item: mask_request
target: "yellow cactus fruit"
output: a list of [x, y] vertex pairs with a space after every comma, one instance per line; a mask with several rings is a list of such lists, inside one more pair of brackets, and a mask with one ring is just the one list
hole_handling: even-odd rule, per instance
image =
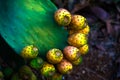
[[56, 70], [53, 64], [47, 63], [48, 62], [44, 63], [42, 69], [41, 67], [40, 72], [43, 76], [47, 77], [52, 76], [55, 74]]
[[54, 17], [55, 21], [60, 25], [65, 26], [69, 25], [69, 24], [71, 21], [71, 15], [69, 11], [65, 9], [61, 8], [59, 9], [55, 12]]
[[70, 35], [76, 33], [82, 33], [86, 35], [88, 35], [90, 31], [90, 28], [88, 24], [85, 28], [78, 30], [69, 30], [69, 33]]
[[73, 34], [68, 37], [68, 41], [69, 45], [71, 45], [77, 47], [83, 46], [83, 45], [87, 43], [87, 38], [85, 34], [80, 33], [76, 33], [74, 34]]
[[86, 44], [81, 47], [79, 47], [79, 51], [81, 54], [82, 55], [86, 55], [84, 54], [88, 53], [89, 49], [89, 45], [87, 44]]
[[82, 63], [82, 56], [81, 56], [76, 60], [71, 62], [72, 64], [77, 66], [78, 65]]
[[72, 18], [70, 24], [68, 25], [68, 29], [72, 29], [76, 30], [83, 29], [85, 26], [86, 28], [86, 22], [87, 24], [86, 19], [86, 18], [81, 15], [72, 15]]
[[24, 47], [20, 55], [24, 58], [27, 59], [29, 59], [37, 57], [38, 53], [38, 48], [32, 45], [27, 45], [29, 46]]

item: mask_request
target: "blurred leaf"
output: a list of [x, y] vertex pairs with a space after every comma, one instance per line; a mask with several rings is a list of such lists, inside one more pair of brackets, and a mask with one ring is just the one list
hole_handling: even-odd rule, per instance
[[88, 6], [89, 4], [89, 0], [87, 1], [88, 0], [83, 0], [79, 3], [75, 4], [73, 10], [72, 9], [71, 13], [74, 13]]
[[108, 20], [110, 16], [109, 13], [102, 8], [97, 6], [93, 7], [91, 9], [94, 14], [100, 19], [105, 22], [107, 21], [105, 20]]
[[107, 20], [106, 23], [107, 30], [108, 34], [113, 34], [114, 32], [111, 24], [111, 20]]

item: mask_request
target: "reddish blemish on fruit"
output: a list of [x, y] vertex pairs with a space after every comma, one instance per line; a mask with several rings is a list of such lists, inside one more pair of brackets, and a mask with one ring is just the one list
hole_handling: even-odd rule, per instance
[[63, 51], [63, 52], [65, 56], [69, 61], [73, 61], [79, 58], [80, 54], [79, 49], [77, 47], [71, 46], [66, 46]]
[[68, 74], [72, 71], [73, 67], [71, 63], [65, 59], [63, 59], [58, 65], [57, 63], [57, 68], [60, 73], [63, 74]]

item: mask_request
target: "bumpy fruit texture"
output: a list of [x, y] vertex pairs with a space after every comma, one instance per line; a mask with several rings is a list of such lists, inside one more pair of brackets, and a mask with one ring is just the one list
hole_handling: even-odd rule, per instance
[[86, 55], [84, 54], [88, 53], [89, 49], [89, 46], [90, 45], [86, 44], [81, 47], [79, 47], [79, 52], [80, 50], [81, 55]]
[[89, 34], [90, 30], [90, 28], [88, 24], [85, 28], [78, 30], [69, 30], [69, 33], [70, 35], [76, 33], [81, 33], [87, 35]]
[[48, 62], [53, 63], [51, 64], [56, 64], [60, 62], [63, 58], [63, 54], [61, 50], [54, 48], [50, 50], [49, 50], [46, 57], [47, 57]]
[[55, 20], [59, 25], [66, 26], [71, 22], [71, 15], [69, 11], [65, 9], [61, 8], [56, 11], [54, 16]]
[[44, 62], [43, 66], [40, 71], [43, 76], [48, 77], [54, 75], [55, 71], [56, 72], [55, 68], [53, 64], [45, 63]]
[[80, 55], [79, 49], [77, 47], [71, 46], [66, 46], [63, 51], [63, 52], [65, 56], [69, 61], [73, 61], [78, 59]]
[[78, 65], [82, 63], [82, 56], [81, 56], [76, 60], [71, 62], [72, 64], [77, 66]]
[[42, 58], [38, 57], [33, 59], [30, 61], [30, 66], [35, 69], [39, 69], [43, 66], [44, 62]]
[[72, 71], [73, 67], [72, 63], [71, 63], [65, 59], [63, 59], [58, 65], [57, 63], [57, 68], [60, 73], [63, 74], [68, 74]]
[[52, 80], [62, 80], [62, 74], [58, 73], [56, 73], [49, 79]]
[[69, 45], [71, 45], [77, 47], [83, 46], [83, 45], [87, 43], [87, 38], [85, 34], [80, 33], [76, 33], [74, 34], [73, 34], [68, 37], [68, 41]]
[[25, 47], [25, 49], [24, 47], [20, 55], [24, 58], [27, 59], [35, 58], [38, 54], [38, 50], [35, 46], [31, 45], [28, 46]]
[[68, 29], [72, 29], [76, 30], [83, 29], [85, 26], [86, 28], [86, 22], [87, 24], [86, 19], [86, 18], [81, 15], [72, 15], [72, 18], [70, 24], [68, 25]]

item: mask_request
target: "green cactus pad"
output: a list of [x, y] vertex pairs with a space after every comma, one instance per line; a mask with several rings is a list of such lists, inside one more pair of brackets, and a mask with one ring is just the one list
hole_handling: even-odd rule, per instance
[[40, 56], [45, 57], [47, 51], [52, 48], [57, 48], [62, 49], [68, 44], [66, 43], [67, 37], [67, 31], [57, 24], [54, 19], [54, 13], [57, 9], [55, 5], [49, 0], [12, 0], [0, 0], [0, 34], [11, 47], [15, 50], [17, 54], [20, 54], [21, 51], [25, 46], [30, 45], [34, 45], [39, 48], [39, 50]]

